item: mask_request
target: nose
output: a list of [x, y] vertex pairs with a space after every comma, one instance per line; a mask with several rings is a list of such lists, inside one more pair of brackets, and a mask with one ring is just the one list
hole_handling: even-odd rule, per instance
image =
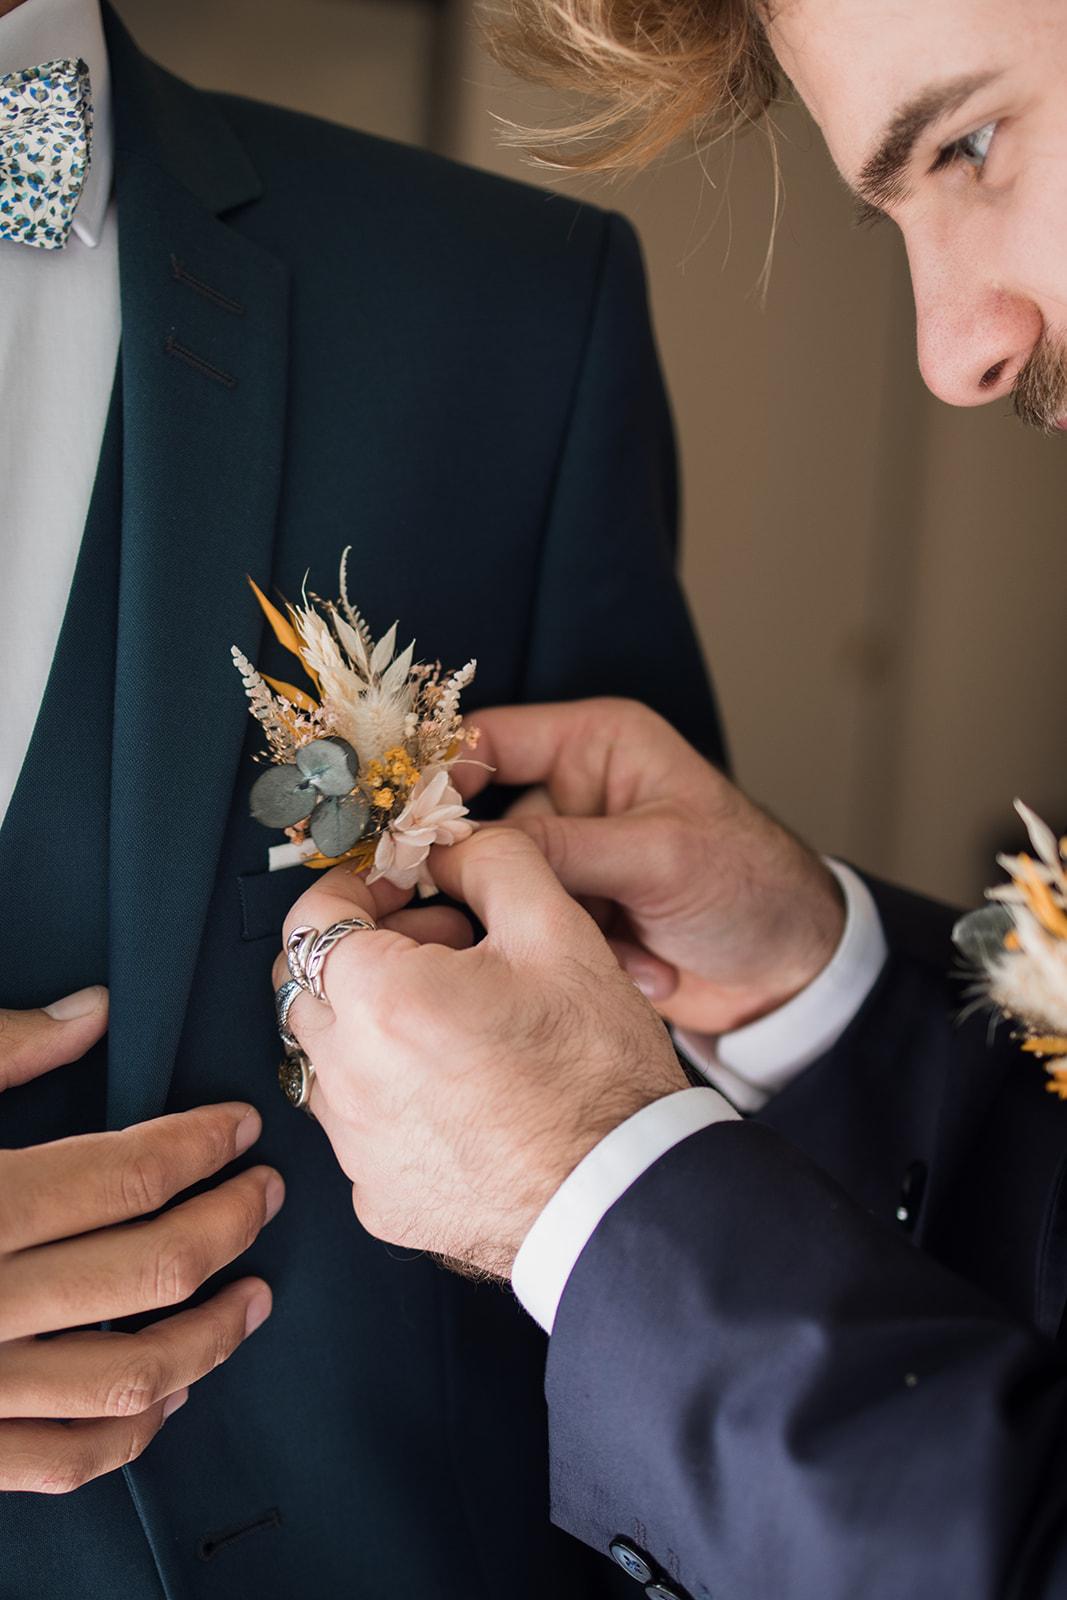
[[1008, 395], [1019, 372], [1043, 333], [1043, 316], [1032, 299], [997, 286], [976, 282], [954, 270], [919, 274], [913, 260], [912, 271], [916, 305], [918, 354], [921, 373], [931, 392], [950, 405], [968, 407], [984, 404]]

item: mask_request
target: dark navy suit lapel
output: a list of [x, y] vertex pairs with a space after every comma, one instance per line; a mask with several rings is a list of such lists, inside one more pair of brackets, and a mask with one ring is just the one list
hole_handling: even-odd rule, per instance
[[954, 1055], [945, 1089], [925, 1211], [932, 1220], [917, 1231], [917, 1243], [1051, 1337], [1056, 1337], [1067, 1301], [1067, 1171], [1064, 1108], [1046, 1092], [1046, 1078], [1032, 1060], [1023, 1056], [1004, 1025], [994, 1039], [986, 1039], [990, 1020], [984, 1015], [967, 1024], [975, 1036], [974, 1047]]
[[219, 214], [256, 199], [260, 184], [241, 146], [214, 106], [140, 57], [111, 13], [105, 15], [115, 91], [116, 168], [122, 304], [123, 502], [111, 815], [110, 931], [111, 1033], [108, 1116], [115, 1126], [157, 1114], [166, 1098], [241, 749], [246, 712], [228, 647], [259, 637], [259, 618], [243, 577], [270, 569], [281, 474], [287, 361], [287, 269], [232, 229]]

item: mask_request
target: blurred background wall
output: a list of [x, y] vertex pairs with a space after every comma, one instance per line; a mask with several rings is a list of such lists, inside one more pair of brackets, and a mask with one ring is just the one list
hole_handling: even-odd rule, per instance
[[[630, 216], [644, 239], [655, 320], [676, 412], [685, 485], [684, 579], [721, 696], [739, 781], [809, 839], [870, 869], [950, 898], [973, 900], [990, 876], [992, 850], [1015, 837], [1009, 806], [1016, 792], [1067, 827], [1067, 709], [1059, 676], [1065, 518], [1064, 444], [1029, 435], [999, 407], [954, 413], [925, 394], [915, 368], [911, 300], [901, 245], [890, 226], [857, 233], [847, 197], [805, 115], [788, 106], [778, 116], [785, 196], [766, 305], [757, 287], [772, 222], [772, 178], [765, 142], [752, 136], [697, 160], [683, 154], [626, 183], [565, 179], [564, 188]], [[182, 0], [118, 0], [118, 8], [144, 48], [193, 82], [286, 104], [534, 182], [553, 182], [501, 147], [498, 121], [545, 121], [561, 108], [497, 71], [479, 48], [471, 0]]]

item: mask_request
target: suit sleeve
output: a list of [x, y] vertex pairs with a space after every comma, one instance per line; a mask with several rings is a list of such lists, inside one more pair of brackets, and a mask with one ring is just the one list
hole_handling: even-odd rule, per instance
[[754, 1123], [722, 1123], [696, 1134], [651, 1167], [604, 1219], [574, 1269], [559, 1308], [548, 1360], [553, 1519], [604, 1552], [621, 1535], [638, 1547], [677, 1593], [791, 1600], [906, 1600], [921, 1596], [1054, 1600], [1067, 1594], [1067, 1372], [1058, 1350], [853, 1203], [836, 1184], [777, 1134]]
[[668, 718], [694, 745], [719, 763], [725, 756], [714, 698], [675, 569], [678, 538], [678, 485], [673, 430], [650, 321], [643, 267], [636, 237], [623, 218], [605, 217], [596, 290], [546, 521], [524, 692], [526, 700], [561, 700], [605, 694], [640, 699]]

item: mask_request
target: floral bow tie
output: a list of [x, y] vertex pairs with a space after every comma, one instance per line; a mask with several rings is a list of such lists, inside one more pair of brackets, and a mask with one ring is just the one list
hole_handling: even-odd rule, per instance
[[0, 237], [44, 249], [61, 249], [67, 240], [90, 163], [92, 128], [91, 86], [88, 67], [84, 61], [63, 59], [0, 76]]

